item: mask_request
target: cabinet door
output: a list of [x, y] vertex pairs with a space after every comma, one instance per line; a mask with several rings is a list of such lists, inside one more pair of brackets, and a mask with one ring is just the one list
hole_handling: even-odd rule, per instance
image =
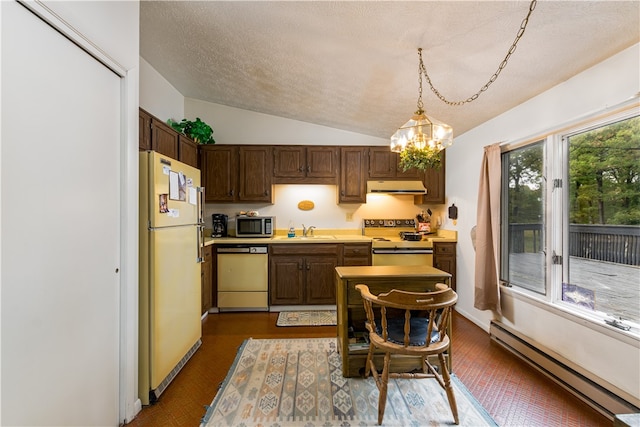
[[360, 243], [356, 244], [344, 244], [343, 249], [343, 256], [342, 265], [347, 266], [366, 266], [371, 265], [371, 244], [363, 244]]
[[418, 170], [414, 168], [409, 169], [405, 171], [399, 166], [400, 158], [398, 153], [391, 152], [388, 146], [378, 146], [374, 147], [370, 147], [369, 162], [369, 166], [368, 170], [370, 178], [377, 179], [419, 179], [420, 175]]
[[390, 151], [389, 147], [369, 147], [369, 162], [368, 173], [370, 178], [378, 179], [381, 178], [394, 178], [396, 173], [396, 166], [395, 153]]
[[335, 283], [335, 269], [337, 266], [337, 256], [305, 256], [305, 265], [306, 281], [305, 285], [306, 291], [305, 303], [309, 304], [336, 304]]
[[340, 176], [338, 192], [338, 203], [366, 203], [366, 169], [365, 164], [368, 151], [366, 147], [361, 147], [354, 146], [350, 147], [340, 147]]
[[202, 298], [201, 296], [202, 307], [201, 312], [204, 313], [208, 311], [212, 306], [212, 258], [213, 260], [212, 251], [212, 246], [211, 245], [203, 247], [203, 254], [204, 260], [201, 266], [201, 288]]
[[338, 175], [338, 151], [337, 147], [325, 146], [308, 146], [306, 150], [307, 168], [306, 173], [308, 178], [326, 178], [335, 183]]
[[140, 107], [139, 112], [139, 150], [144, 151], [151, 150], [151, 115]]
[[272, 179], [273, 165], [271, 146], [240, 146], [239, 151], [239, 186], [238, 201], [263, 202], [272, 203]]
[[179, 141], [178, 160], [193, 167], [198, 168], [198, 144], [189, 138], [183, 135], [179, 135]]
[[276, 256], [271, 255], [270, 259], [269, 278], [269, 296], [271, 305], [298, 305], [304, 302], [303, 282], [304, 278], [304, 258], [297, 256], [286, 256], [288, 255]]
[[205, 202], [231, 202], [235, 201], [237, 192], [236, 188], [238, 171], [237, 166], [238, 163], [236, 146], [201, 146], [201, 164], [202, 182], [205, 189]]
[[441, 204], [445, 204], [445, 176], [446, 154], [446, 150], [441, 151], [441, 164], [440, 168], [434, 169], [433, 168], [425, 170], [422, 174], [422, 180], [424, 185], [427, 190], [427, 195], [414, 196], [414, 204], [427, 204], [432, 203]]
[[400, 157], [399, 153], [393, 153], [395, 158], [396, 176], [397, 179], [420, 179], [422, 175], [419, 170], [415, 168], [411, 168], [404, 171], [400, 164]]
[[151, 140], [152, 150], [160, 153], [177, 160], [178, 158], [178, 133], [161, 121], [152, 117], [151, 122]]
[[434, 242], [434, 267], [449, 273], [452, 275], [451, 280], [451, 286], [453, 290], [456, 290], [456, 243], [452, 242]]
[[273, 148], [274, 156], [274, 178], [278, 179], [279, 178], [294, 178], [303, 179], [306, 174], [306, 166], [305, 151], [304, 147], [298, 146], [278, 146]]

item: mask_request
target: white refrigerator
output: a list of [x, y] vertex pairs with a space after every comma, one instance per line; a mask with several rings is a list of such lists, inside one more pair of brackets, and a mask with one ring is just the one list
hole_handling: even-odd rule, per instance
[[139, 374], [138, 393], [143, 405], [153, 404], [201, 344], [201, 246], [203, 234], [203, 189], [200, 185], [200, 170], [152, 151], [140, 152], [140, 208], [139, 321]]

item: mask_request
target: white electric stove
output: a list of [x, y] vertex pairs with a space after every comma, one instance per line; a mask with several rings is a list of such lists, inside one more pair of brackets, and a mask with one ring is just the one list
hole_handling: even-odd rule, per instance
[[422, 240], [407, 240], [402, 237], [402, 233], [414, 233], [416, 232], [414, 219], [363, 219], [363, 225], [364, 235], [372, 238], [372, 265], [433, 265], [433, 243], [428, 234], [419, 236]]

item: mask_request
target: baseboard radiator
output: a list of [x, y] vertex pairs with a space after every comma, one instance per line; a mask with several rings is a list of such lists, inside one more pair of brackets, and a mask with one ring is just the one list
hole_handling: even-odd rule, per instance
[[585, 374], [571, 367], [572, 363], [557, 355], [553, 355], [540, 349], [543, 347], [539, 345], [508, 327], [496, 321], [492, 321], [490, 327], [491, 339], [523, 360], [608, 418], [613, 420], [615, 414], [636, 413], [640, 412], [640, 408], [622, 397], [617, 393], [589, 378]]

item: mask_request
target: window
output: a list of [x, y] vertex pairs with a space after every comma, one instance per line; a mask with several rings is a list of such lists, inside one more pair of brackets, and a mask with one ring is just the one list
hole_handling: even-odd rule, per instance
[[549, 135], [545, 138], [528, 144], [502, 150], [502, 231], [501, 278], [506, 284], [578, 314], [602, 320], [622, 328], [640, 325], [640, 208], [640, 115], [595, 125], [566, 134]]
[[502, 217], [502, 261], [502, 276], [509, 284], [519, 286], [544, 295], [546, 291], [546, 262], [544, 242], [545, 220], [545, 175], [543, 170], [544, 150], [544, 141], [539, 141], [533, 144], [505, 153], [502, 157], [502, 168], [503, 186]]

